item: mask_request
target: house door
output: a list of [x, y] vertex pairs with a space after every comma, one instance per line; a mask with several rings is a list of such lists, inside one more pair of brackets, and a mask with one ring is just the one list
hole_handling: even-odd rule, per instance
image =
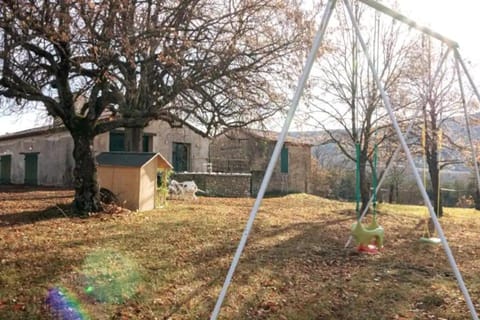
[[[109, 137], [109, 151], [125, 151], [125, 134], [122, 132], [110, 132]], [[144, 134], [143, 136], [142, 143], [142, 151], [145, 152], [149, 152], [151, 148], [150, 149], [151, 141], [152, 137], [148, 135]]]
[[172, 159], [173, 165], [175, 171], [178, 172], [188, 171], [190, 166], [190, 160], [189, 162], [190, 154], [190, 144], [184, 143], [173, 143]]
[[37, 185], [38, 183], [37, 179], [38, 171], [38, 153], [28, 153], [30, 154], [25, 154], [25, 177], [24, 184], [29, 185]]
[[11, 183], [11, 155], [3, 155], [5, 156], [0, 156], [0, 184], [7, 184]]

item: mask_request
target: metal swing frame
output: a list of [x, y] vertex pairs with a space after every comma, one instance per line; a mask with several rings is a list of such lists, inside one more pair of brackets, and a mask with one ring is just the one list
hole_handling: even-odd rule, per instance
[[[222, 287], [211, 315], [210, 320], [216, 320], [219, 314], [229, 286], [236, 268], [238, 264], [267, 188], [290, 126], [296, 111], [305, 86], [310, 74], [317, 52], [321, 45], [330, 19], [335, 8], [337, 0], [329, 0], [327, 4], [319, 27], [293, 97], [291, 105], [271, 157], [254, 204]], [[388, 96], [378, 76], [377, 70], [370, 58], [366, 44], [362, 37], [351, 6], [348, 0], [342, 0], [350, 18], [376, 84], [380, 92], [383, 102], [399, 140], [400, 144], [406, 155], [409, 164], [413, 172], [415, 180], [427, 207], [442, 245], [473, 319], [478, 320], [478, 315], [444, 234], [443, 230], [437, 218], [421, 178], [417, 170], [412, 156], [403, 134], [398, 124]], [[461, 91], [468, 135], [471, 147], [478, 187], [480, 191], [480, 176], [476, 156], [476, 151], [472, 141], [465, 99], [460, 74], [461, 67], [475, 93], [476, 97], [480, 102], [480, 95], [458, 51], [457, 43], [428, 28], [419, 25], [414, 21], [399, 13], [373, 0], [358, 0], [366, 5], [445, 43], [454, 53]], [[381, 181], [377, 187], [381, 187]]]

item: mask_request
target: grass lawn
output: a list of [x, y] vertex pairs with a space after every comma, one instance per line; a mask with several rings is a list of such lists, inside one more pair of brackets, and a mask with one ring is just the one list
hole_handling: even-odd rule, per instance
[[[201, 198], [194, 202], [170, 201], [167, 207], [156, 211], [115, 215], [104, 215], [83, 219], [69, 217], [68, 206], [74, 194], [69, 190], [47, 189], [4, 189], [0, 190], [0, 319], [51, 319], [45, 303], [47, 295], [53, 289], [60, 289], [81, 311], [86, 319], [207, 319], [211, 313], [255, 199]], [[380, 204], [379, 222], [385, 229], [385, 249], [378, 255], [358, 254], [353, 247], [344, 249], [354, 217], [353, 204], [332, 201], [308, 195], [300, 194], [264, 200], [222, 308], [220, 319], [469, 319], [470, 315], [442, 247], [417, 242], [423, 231], [420, 221], [429, 215], [423, 207]], [[480, 248], [478, 244], [480, 225], [480, 214], [471, 209], [446, 208], [441, 223], [476, 307], [480, 310]]]

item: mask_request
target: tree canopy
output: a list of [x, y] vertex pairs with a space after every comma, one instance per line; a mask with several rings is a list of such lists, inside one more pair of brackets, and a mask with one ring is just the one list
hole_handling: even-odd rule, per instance
[[269, 117], [285, 102], [282, 90], [276, 85], [276, 81], [290, 78], [292, 69], [288, 67], [297, 51], [305, 42], [299, 31], [309, 27], [295, 3], [280, 1], [248, 1], [228, 2], [211, 0], [199, 1], [35, 1], [6, 1], [2, 11], [0, 24], [3, 34], [1, 55], [2, 73], [0, 92], [3, 96], [42, 102], [50, 114], [61, 118], [69, 129], [78, 118], [96, 122], [106, 110], [116, 117], [95, 125], [94, 133], [101, 133], [115, 128], [142, 125], [152, 119], [159, 119], [172, 123], [182, 122], [189, 124], [205, 135], [222, 126], [240, 126]]
[[173, 126], [185, 124], [201, 135], [208, 135], [226, 127], [236, 127], [263, 121], [286, 106], [286, 86], [300, 64], [302, 50], [309, 45], [314, 14], [306, 14], [300, 2], [256, 0], [241, 1], [205, 0], [171, 1], [141, 0], [73, 0], [67, 1], [23, 0], [11, 1], [5, 0], [0, 11], [0, 95], [12, 99], [21, 104], [38, 102], [44, 105], [49, 115], [59, 118], [70, 132], [74, 140], [76, 207], [81, 211], [98, 211], [98, 193], [92, 147], [93, 137], [116, 128], [142, 128], [152, 120], [166, 121]]

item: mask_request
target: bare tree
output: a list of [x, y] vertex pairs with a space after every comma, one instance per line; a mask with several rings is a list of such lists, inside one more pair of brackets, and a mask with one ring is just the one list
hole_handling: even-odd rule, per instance
[[[365, 208], [370, 196], [370, 181], [367, 169], [368, 165], [372, 168], [371, 172], [375, 174], [372, 161], [374, 150], [386, 141], [390, 141], [393, 133], [379, 93], [363, 53], [359, 48], [356, 34], [344, 15], [341, 11], [337, 14], [339, 31], [336, 38], [330, 39], [328, 50], [324, 53], [319, 62], [320, 74], [318, 78], [314, 80], [316, 86], [312, 85], [312, 91], [318, 90], [319, 94], [312, 94], [308, 103], [315, 118], [322, 120], [316, 122], [317, 126], [328, 134], [330, 139], [335, 142], [346, 157], [359, 165], [360, 189], [362, 206], [361, 211]], [[390, 96], [392, 104], [396, 110], [403, 109], [412, 103], [406, 100], [402, 80], [405, 75], [406, 66], [410, 63], [408, 53], [412, 47], [412, 42], [400, 25], [391, 20], [383, 19], [375, 12], [363, 10], [356, 1], [355, 14], [375, 65], [380, 79]], [[359, 155], [356, 154], [356, 146], [359, 146]]]
[[449, 48], [424, 36], [418, 39], [415, 52], [413, 55], [415, 63], [411, 65], [409, 76], [411, 93], [419, 98], [417, 102], [418, 106], [422, 111], [422, 120], [417, 132], [422, 142], [421, 152], [424, 156], [431, 184], [431, 197], [434, 210], [440, 218], [443, 214], [440, 173], [442, 169], [450, 165], [463, 162], [463, 160], [450, 156], [452, 150], [457, 150], [463, 148], [456, 137], [448, 131], [449, 127], [445, 125], [448, 121], [453, 122], [455, 117], [460, 115], [461, 102], [453, 63], [449, 63], [442, 58]]
[[264, 120], [282, 109], [286, 100], [286, 86], [300, 64], [301, 53], [309, 44], [312, 26], [310, 13], [306, 13], [298, 1], [271, 1], [263, 0], [241, 1], [206, 0], [171, 1], [139, 0], [108, 0], [102, 1], [80, 0], [59, 1], [27, 0], [5, 0], [0, 10], [0, 30], [1, 34], [0, 55], [0, 95], [25, 105], [32, 102], [43, 103], [49, 115], [59, 118], [71, 134], [74, 142], [73, 156], [75, 160], [74, 177], [75, 196], [73, 208], [80, 212], [95, 212], [100, 210], [99, 195], [92, 141], [96, 135], [119, 127], [130, 128], [128, 141], [131, 149], [138, 149], [142, 129], [152, 120], [166, 121], [173, 126], [187, 125], [199, 134], [208, 135], [223, 127], [238, 127]]

